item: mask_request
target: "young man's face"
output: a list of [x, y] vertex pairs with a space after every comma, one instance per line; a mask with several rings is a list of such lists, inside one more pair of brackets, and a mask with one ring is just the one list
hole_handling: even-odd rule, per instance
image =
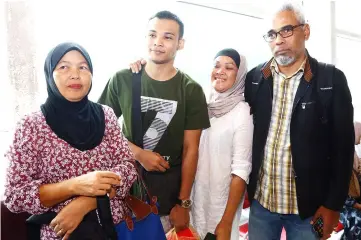
[[176, 55], [177, 50], [183, 49], [184, 40], [179, 38], [179, 25], [176, 21], [165, 19], [161, 19], [155, 18], [150, 20], [148, 24], [147, 42], [148, 46], [148, 54], [150, 60], [157, 64], [164, 64], [173, 61]]

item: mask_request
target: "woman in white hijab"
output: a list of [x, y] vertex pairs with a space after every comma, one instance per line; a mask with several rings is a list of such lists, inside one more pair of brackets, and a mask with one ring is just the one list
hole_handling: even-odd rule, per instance
[[[212, 88], [208, 103], [208, 108], [211, 127], [202, 132], [199, 148], [199, 155], [197, 171], [192, 191], [191, 224], [203, 240], [208, 232], [217, 234], [217, 240], [239, 240], [239, 224], [246, 187], [251, 169], [251, 160], [253, 129], [253, 122], [249, 106], [244, 100], [244, 89], [247, 70], [245, 57], [240, 55], [235, 49], [224, 49], [215, 56], [211, 79]], [[129, 65], [133, 72], [138, 72], [146, 61], [141, 59]]]
[[217, 54], [214, 60], [214, 66], [211, 77], [212, 88], [208, 105], [211, 127], [203, 131], [200, 144], [198, 166], [192, 193], [193, 206], [191, 212], [191, 223], [203, 240], [207, 232], [215, 233], [218, 239], [239, 240], [239, 224], [246, 186], [251, 169], [251, 156], [253, 129], [253, 123], [248, 104], [244, 100], [243, 94], [247, 70], [246, 59], [233, 49], [224, 49]]

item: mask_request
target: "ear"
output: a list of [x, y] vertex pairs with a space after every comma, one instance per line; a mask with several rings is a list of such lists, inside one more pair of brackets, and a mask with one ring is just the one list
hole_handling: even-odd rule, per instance
[[182, 50], [184, 48], [185, 40], [186, 39], [180, 39], [178, 43], [178, 44], [177, 50]]
[[309, 39], [310, 35], [310, 28], [309, 24], [305, 24], [304, 26], [304, 30], [305, 40], [307, 41]]

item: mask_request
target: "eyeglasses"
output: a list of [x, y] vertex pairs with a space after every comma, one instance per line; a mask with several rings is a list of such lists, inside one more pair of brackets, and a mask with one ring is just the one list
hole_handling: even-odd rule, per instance
[[306, 25], [304, 24], [299, 24], [299, 25], [292, 26], [294, 25], [288, 25], [283, 27], [277, 32], [273, 30], [271, 30], [266, 34], [262, 37], [264, 38], [266, 42], [270, 42], [274, 41], [277, 37], [277, 33], [278, 34], [283, 38], [287, 38], [293, 35], [294, 29], [298, 28], [299, 27]]

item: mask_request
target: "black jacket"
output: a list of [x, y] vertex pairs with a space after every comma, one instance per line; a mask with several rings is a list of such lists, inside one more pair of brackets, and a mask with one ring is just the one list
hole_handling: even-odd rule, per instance
[[[316, 60], [308, 56], [303, 77], [298, 88], [294, 102], [290, 130], [291, 150], [295, 175], [298, 208], [300, 217], [304, 219], [313, 215], [321, 205], [329, 209], [340, 211], [347, 196], [353, 162], [354, 144], [353, 109], [351, 97], [346, 78], [342, 71], [336, 68], [334, 72], [332, 96], [328, 113], [328, 122], [321, 121], [320, 112], [321, 107], [317, 91], [317, 81], [321, 78], [318, 74], [319, 64]], [[252, 170], [248, 187], [248, 192], [250, 200], [254, 198], [259, 176], [259, 171], [262, 166], [264, 157], [264, 151], [271, 119], [273, 91], [273, 81], [269, 61], [260, 72], [253, 68], [248, 74], [246, 80], [245, 98], [251, 107], [254, 120], [254, 128], [252, 158]], [[256, 96], [252, 96], [252, 84], [255, 76], [261, 78]]]

